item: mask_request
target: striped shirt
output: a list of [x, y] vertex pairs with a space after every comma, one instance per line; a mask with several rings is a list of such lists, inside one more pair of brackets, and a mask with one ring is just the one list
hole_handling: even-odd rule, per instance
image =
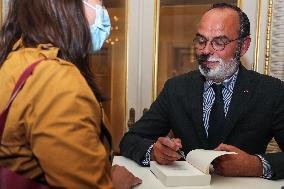
[[[208, 80], [204, 83], [203, 102], [203, 121], [205, 129], [207, 135], [208, 137], [209, 119], [210, 114], [215, 98], [215, 94], [212, 87], [211, 87], [214, 82], [212, 80]], [[224, 103], [224, 112], [226, 118], [226, 116], [228, 111], [232, 96], [235, 83], [237, 78], [237, 74], [238, 72], [235, 73], [235, 74], [230, 77], [230, 78], [223, 81], [222, 84], [223, 85], [222, 92]]]
[[[208, 137], [209, 119], [210, 114], [215, 98], [215, 94], [213, 88], [211, 87], [214, 82], [212, 80], [208, 80], [204, 82], [203, 101], [203, 121], [205, 129], [207, 135]], [[222, 92], [224, 103], [224, 112], [226, 118], [228, 112], [230, 103], [232, 98], [233, 90], [237, 79], [238, 73], [238, 69], [231, 77], [223, 81], [222, 84], [223, 85]], [[260, 159], [262, 161], [263, 167], [263, 178], [269, 179], [272, 177], [273, 173], [271, 169], [271, 167], [269, 163], [263, 156], [259, 155], [257, 155]], [[149, 166], [151, 153], [153, 147], [153, 143], [148, 149], [146, 153], [144, 158], [141, 163], [145, 166]]]

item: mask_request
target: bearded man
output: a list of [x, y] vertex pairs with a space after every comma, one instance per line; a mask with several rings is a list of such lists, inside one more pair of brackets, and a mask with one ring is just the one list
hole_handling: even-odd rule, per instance
[[[213, 5], [203, 16], [198, 27], [198, 31], [194, 40], [194, 44], [199, 70], [169, 79], [165, 84], [164, 88], [147, 113], [143, 115], [125, 135], [120, 144], [121, 154], [134, 160], [142, 166], [148, 166], [151, 159], [161, 164], [168, 164], [181, 158], [179, 151], [187, 153], [191, 150], [199, 148], [229, 151], [238, 153], [233, 155], [225, 155], [215, 160], [213, 165], [216, 173], [225, 176], [245, 176], [262, 177], [268, 179], [284, 179], [284, 152], [265, 154], [266, 148], [273, 136], [282, 150], [284, 149], [284, 84], [280, 80], [251, 71], [245, 69], [240, 62], [240, 57], [244, 55], [250, 46], [250, 24], [247, 16], [239, 7], [223, 3]], [[174, 137], [170, 139], [167, 135], [171, 131]]]

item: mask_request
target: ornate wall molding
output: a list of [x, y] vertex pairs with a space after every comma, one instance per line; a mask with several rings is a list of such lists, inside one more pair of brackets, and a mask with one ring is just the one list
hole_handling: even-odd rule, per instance
[[267, 20], [266, 38], [266, 44], [265, 57], [265, 61], [264, 74], [268, 75], [269, 70], [269, 66], [270, 50], [270, 40], [271, 32], [272, 16], [272, 10], [273, 0], [269, 0], [268, 4]]
[[0, 6], [1, 10], [1, 14], [0, 19], [1, 17], [0, 23], [2, 23], [6, 16], [8, 12], [8, 8], [9, 0], [0, 0], [1, 4]]
[[[267, 30], [269, 34], [269, 30], [270, 31], [270, 35], [267, 39], [267, 49], [269, 49], [270, 54], [267, 54], [266, 63], [266, 69], [269, 68], [269, 74], [267, 70], [266, 73], [272, 76], [276, 77], [284, 81], [284, 23], [284, 0], [270, 0], [270, 5], [272, 5], [272, 16], [270, 20], [268, 16], [268, 22], [271, 22], [271, 26], [268, 23]], [[272, 28], [270, 29], [269, 29], [270, 26]], [[270, 13], [269, 11], [268, 14]]]
[[262, 6], [261, 8], [262, 3], [261, 5], [261, 0], [257, 0], [257, 13], [256, 28], [255, 39], [256, 37], [255, 44], [254, 61], [253, 67], [254, 71], [258, 71], [259, 69], [259, 62], [260, 56], [259, 58], [260, 50], [260, 44], [261, 28], [261, 18], [262, 14], [261, 14], [262, 12], [261, 10]]

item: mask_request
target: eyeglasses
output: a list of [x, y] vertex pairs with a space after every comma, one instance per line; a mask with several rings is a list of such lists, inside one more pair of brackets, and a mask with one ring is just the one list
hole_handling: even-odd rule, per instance
[[[210, 42], [210, 44], [215, 51], [220, 51], [224, 50], [226, 46], [232, 42], [240, 39], [244, 37], [240, 37], [236, 39], [231, 40], [226, 37], [222, 36], [221, 37], [217, 37], [213, 38]], [[205, 36], [197, 35], [194, 39], [193, 41], [195, 49], [202, 50], [206, 47], [207, 43], [209, 40], [204, 37]]]

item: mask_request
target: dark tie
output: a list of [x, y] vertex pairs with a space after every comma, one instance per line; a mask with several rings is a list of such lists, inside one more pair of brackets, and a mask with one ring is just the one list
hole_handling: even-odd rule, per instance
[[222, 92], [222, 84], [218, 85], [214, 83], [211, 87], [213, 88], [215, 94], [215, 98], [210, 114], [209, 121], [208, 136], [208, 140], [210, 148], [213, 149], [217, 147], [222, 141], [222, 134], [223, 128], [225, 121], [224, 108], [224, 104]]

